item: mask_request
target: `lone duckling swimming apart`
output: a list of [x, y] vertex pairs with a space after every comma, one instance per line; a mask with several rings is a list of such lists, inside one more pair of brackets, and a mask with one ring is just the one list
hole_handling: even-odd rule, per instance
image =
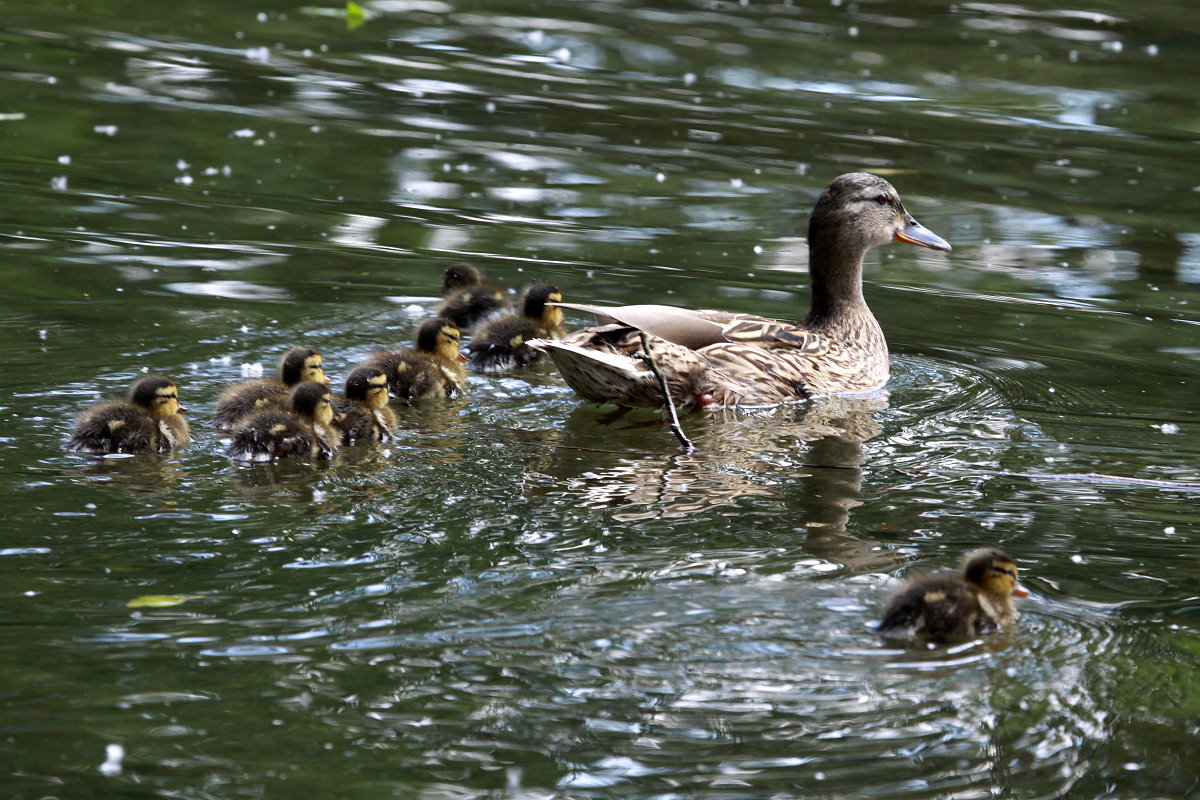
[[811, 297], [808, 315], [798, 325], [751, 315], [716, 311], [697, 311], [658, 305], [603, 307], [568, 303], [559, 305], [595, 314], [599, 325], [576, 333], [559, 342], [541, 341], [534, 345], [548, 351], [568, 384], [586, 400], [623, 406], [662, 407], [664, 399], [648, 366], [635, 356], [642, 350], [640, 332], [647, 333], [652, 355], [666, 377], [675, 404], [714, 407], [775, 405], [823, 395], [868, 392], [885, 386], [889, 376], [888, 349], [882, 330], [865, 302], [862, 290], [863, 257], [872, 247], [895, 241], [946, 252], [951, 246], [918, 223], [904, 207], [895, 189], [886, 180], [868, 173], [848, 173], [835, 178], [822, 193], [810, 217], [808, 232]]
[[340, 445], [341, 435], [332, 425], [334, 414], [330, 392], [326, 385], [313, 382], [301, 382], [291, 390], [288, 397], [288, 411], [263, 411], [251, 416], [236, 431], [227, 452], [231, 458], [238, 460], [264, 462], [282, 458], [292, 458], [314, 460], [331, 458]]
[[470, 330], [486, 318], [507, 311], [511, 305], [507, 295], [502, 289], [484, 283], [480, 270], [468, 262], [458, 262], [447, 267], [443, 274], [443, 300], [437, 310], [437, 314], [452, 321], [462, 330]]
[[887, 604], [882, 619], [876, 626], [876, 632], [888, 638], [910, 638], [921, 634], [937, 642], [994, 632], [1019, 617], [1012, 596], [1024, 597], [1029, 593], [1017, 583], [1017, 566], [1008, 555], [994, 548], [984, 548], [971, 553], [964, 559], [961, 576], [931, 575], [916, 578], [906, 583], [892, 595]]
[[342, 432], [342, 444], [352, 444], [359, 441], [377, 442], [391, 440], [397, 422], [395, 414], [389, 405], [388, 375], [376, 366], [363, 365], [354, 369], [347, 377], [344, 388], [344, 397], [336, 401], [334, 425]]
[[95, 454], [164, 452], [187, 444], [190, 440], [189, 425], [182, 415], [187, 410], [179, 405], [177, 385], [170, 379], [159, 375], [148, 375], [136, 380], [127, 400], [102, 403], [87, 410], [77, 420], [70, 438], [66, 445], [67, 449], [76, 452]]
[[250, 416], [261, 411], [288, 411], [289, 389], [302, 382], [309, 381], [324, 384], [329, 382], [324, 373], [322, 354], [311, 348], [297, 346], [287, 351], [281, 359], [278, 379], [257, 379], [230, 385], [219, 394], [211, 424], [219, 430], [232, 431]]
[[536, 281], [524, 290], [521, 303], [521, 313], [494, 317], [486, 321], [474, 334], [468, 348], [468, 366], [473, 370], [489, 373], [498, 373], [525, 367], [541, 359], [543, 352], [528, 345], [529, 340], [561, 339], [565, 334], [562, 310], [555, 304], [562, 303], [562, 294], [556, 286]]
[[460, 349], [461, 332], [454, 323], [444, 317], [434, 317], [423, 322], [417, 330], [414, 350], [377, 351], [363, 364], [381, 369], [388, 376], [388, 385], [393, 395], [411, 405], [416, 400], [428, 397], [452, 397], [463, 392], [466, 386], [466, 374]]

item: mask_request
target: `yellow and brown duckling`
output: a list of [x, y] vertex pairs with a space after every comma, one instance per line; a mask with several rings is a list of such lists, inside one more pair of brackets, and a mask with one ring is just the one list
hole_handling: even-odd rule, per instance
[[331, 458], [341, 443], [341, 433], [332, 425], [334, 413], [330, 391], [325, 384], [307, 381], [298, 384], [290, 390], [288, 397], [288, 411], [262, 411], [249, 417], [236, 431], [227, 452], [230, 457], [237, 460], [266, 462], [281, 458], [292, 458], [314, 460]]
[[461, 332], [454, 323], [443, 317], [434, 317], [423, 322], [417, 330], [414, 350], [377, 351], [363, 365], [377, 367], [387, 375], [389, 388], [394, 396], [402, 399], [410, 405], [416, 400], [428, 397], [452, 397], [466, 390], [466, 374], [460, 349]]
[[179, 405], [177, 385], [170, 379], [159, 375], [147, 375], [137, 380], [133, 385], [127, 400], [102, 403], [87, 410], [78, 418], [66, 447], [71, 451], [95, 454], [164, 452], [187, 444], [190, 440], [189, 425], [182, 415], [187, 410]]
[[350, 444], [360, 441], [388, 441], [392, 439], [397, 421], [395, 414], [389, 406], [390, 395], [387, 374], [377, 366], [363, 365], [352, 370], [345, 381], [344, 396], [335, 401], [335, 426], [342, 432], [342, 444]]
[[560, 342], [542, 341], [534, 345], [547, 350], [569, 385], [586, 400], [627, 406], [662, 407], [663, 401], [650, 368], [636, 356], [641, 351], [640, 332], [648, 334], [652, 354], [666, 375], [675, 404], [718, 407], [775, 405], [824, 395], [868, 392], [885, 386], [889, 376], [888, 348], [882, 330], [865, 302], [862, 289], [863, 258], [872, 247], [893, 241], [946, 252], [951, 246], [918, 223], [905, 209], [895, 189], [884, 179], [868, 173], [848, 173], [835, 178], [821, 194], [809, 220], [808, 232], [811, 297], [808, 315], [798, 324], [742, 314], [651, 305], [609, 307], [575, 304], [559, 304], [594, 314], [599, 325], [573, 334]]
[[488, 317], [506, 312], [511, 306], [508, 296], [503, 290], [485, 283], [479, 269], [467, 262], [457, 262], [447, 267], [443, 274], [443, 299], [437, 310], [437, 314], [452, 321], [462, 330], [469, 330]]
[[287, 351], [281, 358], [278, 379], [257, 379], [230, 385], [221, 392], [217, 400], [211, 425], [219, 430], [232, 431], [250, 416], [261, 411], [288, 411], [289, 391], [299, 383], [309, 381], [322, 384], [329, 382], [324, 373], [322, 355], [312, 348], [297, 346]]
[[497, 373], [527, 366], [543, 358], [543, 351], [529, 346], [528, 341], [559, 339], [565, 335], [562, 310], [555, 304], [561, 303], [562, 295], [557, 287], [543, 282], [534, 282], [523, 291], [520, 314], [511, 314], [490, 318], [475, 331], [468, 349], [468, 366], [473, 370], [490, 373]]
[[875, 632], [890, 638], [907, 638], [924, 636], [938, 642], [994, 632], [1019, 617], [1012, 596], [1025, 597], [1028, 593], [1018, 582], [1016, 564], [1008, 555], [994, 548], [984, 548], [971, 553], [964, 559], [960, 576], [940, 575], [925, 575], [907, 582], [890, 597], [881, 620], [876, 626]]

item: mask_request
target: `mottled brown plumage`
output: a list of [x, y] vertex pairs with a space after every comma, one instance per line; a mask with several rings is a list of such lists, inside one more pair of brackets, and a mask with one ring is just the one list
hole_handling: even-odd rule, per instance
[[331, 458], [341, 443], [341, 433], [332, 426], [333, 412], [330, 392], [326, 384], [306, 381], [292, 388], [288, 396], [288, 411], [263, 411], [251, 416], [236, 430], [227, 452], [232, 459], [247, 461], [269, 461], [281, 458], [292, 458], [314, 460]]
[[417, 331], [414, 350], [377, 351], [363, 364], [381, 369], [388, 376], [388, 385], [393, 395], [410, 404], [416, 400], [427, 397], [452, 397], [466, 390], [466, 374], [460, 351], [460, 331], [454, 323], [444, 317], [434, 317], [423, 322]]
[[961, 576], [937, 575], [922, 576], [906, 583], [892, 595], [887, 604], [882, 619], [876, 627], [876, 632], [890, 638], [909, 638], [915, 636], [925, 636], [935, 641], [966, 638], [999, 630], [1004, 625], [1014, 621], [1019, 616], [1011, 596], [1026, 596], [1027, 592], [1017, 583], [1017, 568], [1011, 557], [991, 547], [972, 552], [964, 559]]
[[288, 411], [289, 392], [297, 384], [307, 381], [325, 384], [329, 382], [324, 373], [322, 355], [309, 347], [293, 347], [282, 356], [278, 379], [257, 379], [234, 384], [225, 388], [218, 397], [211, 425], [219, 430], [232, 431], [253, 414], [263, 411]]
[[437, 310], [437, 314], [452, 321], [462, 330], [470, 330], [488, 317], [506, 312], [511, 306], [507, 293], [497, 287], [484, 283], [481, 272], [472, 263], [458, 262], [449, 266], [443, 274], [443, 299]]
[[95, 454], [164, 452], [187, 444], [190, 440], [189, 426], [182, 414], [187, 410], [179, 405], [177, 386], [171, 379], [157, 375], [147, 375], [137, 380], [133, 385], [127, 400], [101, 403], [85, 411], [76, 422], [71, 436], [66, 445], [67, 449], [76, 452]]
[[362, 365], [351, 371], [346, 380], [343, 397], [336, 400], [334, 425], [341, 431], [343, 445], [361, 441], [375, 442], [391, 440], [397, 422], [395, 414], [389, 406], [388, 375], [376, 366]]
[[503, 315], [489, 319], [476, 331], [468, 348], [468, 366], [475, 371], [497, 373], [525, 367], [543, 358], [543, 352], [526, 344], [530, 339], [560, 339], [565, 333], [562, 311], [555, 305], [563, 299], [558, 287], [542, 282], [533, 282], [522, 292], [521, 314]]
[[[919, 224], [905, 210], [894, 188], [884, 179], [865, 173], [848, 173], [833, 180], [820, 197], [809, 220], [809, 270], [813, 288], [809, 313], [799, 325], [750, 315], [646, 305], [611, 308], [559, 303], [595, 314], [601, 326], [581, 331], [559, 342], [537, 341], [532, 345], [548, 351], [570, 386], [588, 400], [655, 407], [663, 404], [647, 366], [632, 355], [638, 331], [646, 332], [660, 367], [677, 378], [668, 382], [678, 402], [714, 406], [774, 405], [823, 395], [865, 392], [881, 388], [888, 379], [888, 349], [881, 329], [862, 295], [862, 260], [868, 249], [893, 240], [943, 251], [951, 246]], [[624, 353], [625, 361], [610, 357], [615, 353]]]

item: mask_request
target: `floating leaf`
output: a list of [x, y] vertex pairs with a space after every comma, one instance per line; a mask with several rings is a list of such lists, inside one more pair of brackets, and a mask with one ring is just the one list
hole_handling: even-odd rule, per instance
[[351, 0], [347, 0], [346, 7], [346, 18], [347, 30], [352, 31], [359, 27], [367, 21], [367, 15], [364, 8]]
[[169, 607], [181, 604], [190, 600], [201, 597], [197, 595], [178, 596], [168, 595], [146, 595], [135, 598], [127, 603], [127, 607], [133, 608], [150, 607]]

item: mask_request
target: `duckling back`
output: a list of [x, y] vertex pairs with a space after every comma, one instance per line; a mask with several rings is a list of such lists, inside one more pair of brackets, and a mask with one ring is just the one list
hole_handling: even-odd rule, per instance
[[888, 638], [908, 638], [924, 634], [935, 641], [966, 638], [999, 630], [1001, 621], [981, 603], [980, 590], [958, 578], [947, 576], [927, 576], [905, 585], [889, 600], [882, 618], [876, 627], [876, 632]]
[[471, 329], [488, 317], [505, 312], [510, 306], [507, 295], [500, 289], [483, 283], [480, 271], [468, 262], [459, 262], [448, 266], [443, 275], [443, 300], [438, 309], [438, 315], [450, 320], [462, 329]]
[[161, 452], [170, 449], [171, 445], [162, 435], [157, 422], [147, 411], [127, 402], [119, 401], [101, 404], [90, 409], [80, 416], [66, 447], [70, 451], [94, 454]]
[[215, 429], [228, 431], [233, 430], [254, 414], [267, 411], [286, 412], [288, 389], [281, 381], [260, 379], [243, 382], [226, 387], [218, 396], [211, 424]]

